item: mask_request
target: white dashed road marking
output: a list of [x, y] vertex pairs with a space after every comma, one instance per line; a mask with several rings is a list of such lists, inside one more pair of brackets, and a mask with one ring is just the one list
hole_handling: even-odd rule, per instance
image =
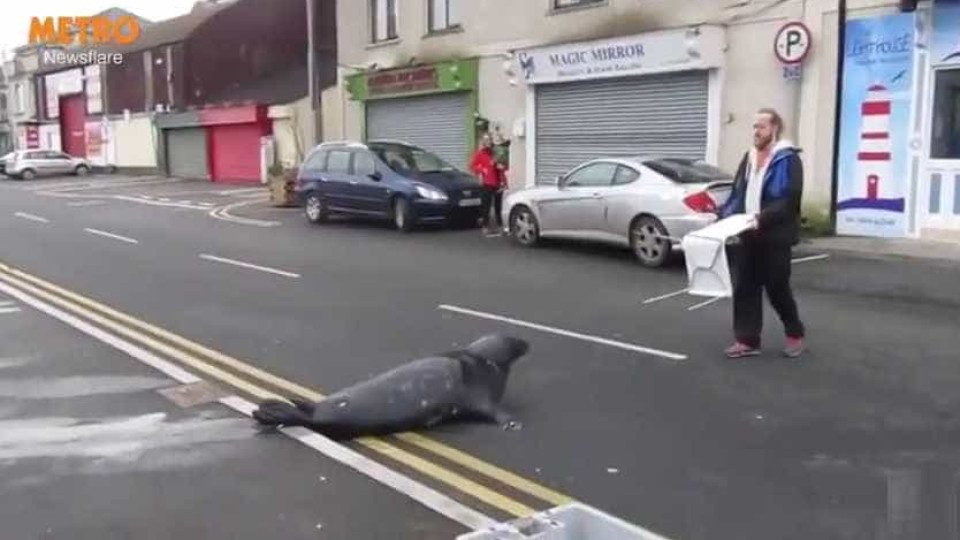
[[274, 274], [286, 277], [295, 278], [301, 278], [300, 274], [285, 271], [263, 266], [211, 255], [207, 254], [200, 254], [199, 257], [204, 260], [213, 261], [240, 267]]
[[140, 243], [137, 240], [127, 237], [119, 235], [96, 229], [87, 228], [83, 229], [88, 233], [132, 244], [136, 244]]
[[437, 309], [505, 323], [590, 342], [605, 345], [630, 351], [676, 361], [687, 360], [687, 356], [682, 354], [656, 349], [571, 331], [497, 315], [449, 305], [440, 305]]
[[49, 223], [49, 221], [45, 218], [26, 213], [20, 212], [13, 214], [17, 217], [24, 219], [41, 223]]

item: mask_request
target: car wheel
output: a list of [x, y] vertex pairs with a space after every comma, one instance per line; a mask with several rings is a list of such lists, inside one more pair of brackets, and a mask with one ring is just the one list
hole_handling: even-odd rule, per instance
[[20, 175], [19, 175], [21, 179], [26, 180], [31, 180], [35, 178], [36, 178], [36, 173], [34, 170], [30, 169], [24, 169], [26, 170], [22, 171]]
[[304, 206], [304, 212], [307, 219], [311, 224], [319, 224], [325, 222], [328, 216], [328, 211], [325, 203], [318, 193], [310, 193], [306, 198]]
[[409, 232], [413, 230], [415, 225], [416, 219], [413, 208], [407, 199], [400, 197], [393, 202], [393, 216], [394, 224], [398, 230], [405, 232]]
[[538, 221], [536, 217], [530, 209], [525, 207], [522, 207], [512, 212], [509, 225], [511, 238], [517, 243], [526, 247], [533, 247], [539, 242], [540, 234]]
[[672, 251], [672, 245], [665, 228], [659, 220], [649, 216], [645, 216], [634, 221], [630, 231], [630, 244], [635, 255], [642, 265], [652, 268], [660, 267], [666, 262]]
[[88, 167], [84, 165], [80, 165], [75, 168], [75, 174], [78, 176], [83, 177], [88, 175], [90, 171]]

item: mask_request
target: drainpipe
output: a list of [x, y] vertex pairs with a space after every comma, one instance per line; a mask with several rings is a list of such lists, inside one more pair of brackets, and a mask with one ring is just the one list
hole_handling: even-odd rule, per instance
[[308, 70], [308, 89], [310, 104], [310, 112], [312, 136], [311, 147], [321, 140], [318, 118], [315, 63], [316, 63], [314, 36], [315, 32], [314, 16], [315, 10], [315, 0], [306, 0], [306, 6], [307, 25], [308, 39], [308, 52], [307, 56]]
[[837, 77], [835, 95], [835, 107], [832, 174], [830, 214], [830, 223], [831, 231], [835, 235], [837, 231], [837, 204], [839, 181], [839, 152], [841, 131], [844, 65], [845, 65], [847, 7], [846, 0], [839, 0], [838, 17]]

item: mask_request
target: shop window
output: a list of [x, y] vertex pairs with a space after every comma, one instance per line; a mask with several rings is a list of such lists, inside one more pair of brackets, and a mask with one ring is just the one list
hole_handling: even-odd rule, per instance
[[429, 10], [428, 16], [430, 32], [441, 32], [460, 28], [461, 24], [461, 0], [428, 0]]
[[932, 119], [931, 148], [931, 157], [935, 159], [960, 159], [960, 69], [937, 71], [935, 77], [935, 88], [934, 107]]
[[397, 22], [397, 4], [399, 0], [370, 0], [370, 6], [372, 38], [372, 43], [377, 43], [394, 40], [398, 39]]
[[561, 11], [576, 8], [585, 7], [589, 7], [606, 4], [609, 0], [551, 0], [551, 9], [554, 11]]

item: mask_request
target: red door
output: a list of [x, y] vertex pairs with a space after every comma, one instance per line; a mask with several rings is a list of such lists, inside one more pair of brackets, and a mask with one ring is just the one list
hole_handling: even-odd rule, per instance
[[76, 157], [86, 157], [85, 130], [85, 103], [83, 94], [60, 97], [59, 108], [62, 151]]
[[260, 182], [260, 137], [265, 134], [263, 124], [249, 123], [251, 124], [234, 124], [213, 126], [209, 127], [209, 154], [211, 158], [211, 177], [214, 182], [234, 182], [239, 181]]

